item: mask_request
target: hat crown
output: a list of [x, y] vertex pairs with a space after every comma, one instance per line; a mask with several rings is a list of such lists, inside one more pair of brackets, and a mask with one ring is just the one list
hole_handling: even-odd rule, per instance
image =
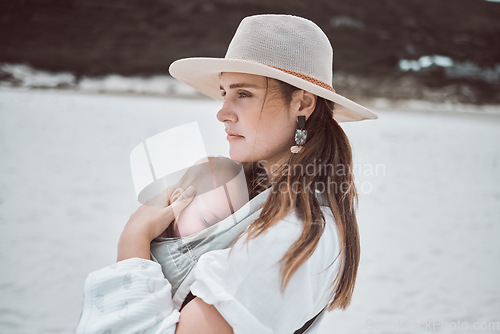
[[288, 15], [254, 15], [242, 20], [228, 48], [225, 59], [241, 59], [254, 61], [288, 71], [296, 72], [313, 78], [332, 86], [333, 71], [332, 67], [333, 61], [333, 50], [327, 36], [316, 24], [309, 20], [300, 17]]

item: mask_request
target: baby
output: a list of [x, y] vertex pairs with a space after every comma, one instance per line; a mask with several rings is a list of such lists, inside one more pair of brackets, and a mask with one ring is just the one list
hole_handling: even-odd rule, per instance
[[[176, 190], [171, 194], [170, 203], [176, 200], [182, 193], [183, 189], [193, 186], [196, 190], [196, 194], [190, 203], [177, 216], [166, 231], [151, 243], [151, 258], [160, 264], [165, 277], [171, 284], [174, 303], [179, 306], [184, 302], [188, 301], [189, 287], [192, 282], [191, 272], [200, 257], [207, 252], [230, 247], [233, 242], [258, 215], [250, 217], [252, 209], [236, 215], [231, 219], [226, 219], [245, 205], [249, 200], [245, 175], [241, 166], [228, 158], [222, 157], [209, 157], [201, 160], [187, 170], [176, 185]], [[214, 224], [224, 221], [215, 228]]]
[[182, 193], [183, 189], [193, 186], [196, 190], [196, 195], [188, 206], [183, 209], [171, 225], [167, 231], [167, 236], [172, 237], [185, 237], [196, 233], [221, 221], [232, 214], [243, 206], [249, 200], [245, 177], [242, 167], [238, 164], [230, 159], [225, 157], [207, 157], [199, 161], [187, 170], [178, 183], [175, 188], [178, 188], [171, 194], [170, 203], [174, 202]]

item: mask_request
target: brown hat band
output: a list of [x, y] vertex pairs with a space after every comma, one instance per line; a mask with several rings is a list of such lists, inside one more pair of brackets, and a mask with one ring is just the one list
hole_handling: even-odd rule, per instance
[[326, 83], [306, 75], [296, 72], [288, 70], [274, 66], [268, 65], [266, 63], [266, 65], [284, 72], [295, 76], [324, 88], [333, 92], [335, 92], [334, 88]]

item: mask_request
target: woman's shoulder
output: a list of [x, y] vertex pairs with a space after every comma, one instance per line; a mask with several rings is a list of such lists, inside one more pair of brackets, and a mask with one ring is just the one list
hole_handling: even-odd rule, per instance
[[[259, 265], [265, 263], [278, 263], [290, 248], [300, 237], [303, 231], [303, 221], [294, 209], [281, 220], [257, 236], [250, 238], [245, 234], [234, 244], [227, 256], [233, 256], [237, 258], [243, 256], [248, 263], [254, 262]], [[337, 227], [332, 213], [329, 207], [321, 207], [325, 222], [324, 229], [315, 251], [307, 262], [307, 265], [314, 267], [323, 267], [331, 265], [332, 261], [332, 254], [338, 254], [340, 249], [339, 244], [339, 237]]]
[[325, 307], [329, 300], [331, 292], [331, 285], [338, 271], [338, 262], [336, 258], [338, 251], [337, 233], [333, 217], [327, 208], [322, 210], [325, 220], [325, 228], [315, 251], [297, 270], [283, 291], [281, 285], [282, 258], [303, 231], [303, 224], [296, 212], [291, 212], [277, 223], [256, 237], [248, 239], [244, 236], [238, 240], [232, 248], [205, 253], [200, 259], [196, 267], [194, 276], [195, 280], [191, 288], [192, 293], [207, 303], [215, 306], [219, 312], [237, 332], [267, 333], [276, 332], [290, 333], [301, 326]]
[[[201, 256], [198, 267], [202, 267], [208, 263], [219, 262], [224, 262], [231, 263], [231, 266], [241, 267], [242, 271], [252, 270], [252, 266], [261, 267], [267, 265], [271, 266], [278, 265], [285, 254], [300, 237], [303, 231], [303, 222], [294, 209], [282, 219], [256, 236], [250, 237], [246, 232], [235, 242], [231, 248], [212, 251]], [[314, 252], [307, 261], [306, 265], [323, 268], [331, 265], [333, 259], [340, 249], [338, 231], [333, 215], [328, 207], [321, 207], [325, 222], [323, 232]]]
[[[331, 265], [331, 254], [337, 254], [340, 249], [340, 241], [339, 234], [336, 222], [332, 212], [330, 208], [326, 206], [321, 206], [321, 210], [323, 214], [324, 222], [324, 229], [315, 251], [311, 257], [314, 259], [322, 261], [328, 261]], [[294, 209], [276, 226], [281, 230], [277, 231], [280, 235], [289, 229], [292, 238], [294, 242], [298, 239], [303, 230], [303, 223], [301, 219]], [[327, 254], [327, 256], [323, 255]]]
[[[291, 240], [295, 241], [301, 234], [303, 230], [303, 222], [295, 210], [292, 210], [282, 219], [277, 223], [261, 234], [263, 240], [267, 239], [276, 241], [277, 240], [289, 241]], [[323, 240], [331, 242], [333, 241], [331, 239], [338, 241], [338, 229], [334, 217], [330, 208], [326, 206], [321, 206], [321, 210], [323, 214], [324, 222], [324, 230], [320, 242]]]

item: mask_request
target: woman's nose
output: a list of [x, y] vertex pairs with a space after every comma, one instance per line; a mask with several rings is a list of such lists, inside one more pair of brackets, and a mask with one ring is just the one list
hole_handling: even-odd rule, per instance
[[224, 102], [221, 108], [218, 112], [217, 115], [217, 119], [221, 122], [235, 122], [236, 120], [236, 116], [235, 114], [230, 107], [227, 101], [224, 101]]

